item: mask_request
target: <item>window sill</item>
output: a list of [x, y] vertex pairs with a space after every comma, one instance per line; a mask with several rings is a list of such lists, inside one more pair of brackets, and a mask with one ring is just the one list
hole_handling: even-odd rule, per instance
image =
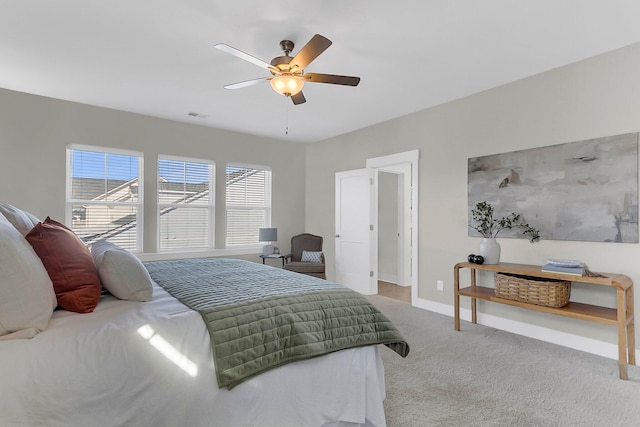
[[245, 247], [241, 248], [233, 248], [219, 249], [199, 250], [172, 252], [140, 253], [134, 254], [142, 261], [154, 261], [169, 260], [193, 258], [226, 257], [246, 255], [260, 255], [262, 252], [262, 247]]

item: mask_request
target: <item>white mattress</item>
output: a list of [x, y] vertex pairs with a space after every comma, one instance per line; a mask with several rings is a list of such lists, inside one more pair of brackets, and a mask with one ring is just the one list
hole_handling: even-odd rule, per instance
[[[208, 334], [199, 314], [187, 308], [155, 284], [152, 301], [144, 303], [122, 301], [105, 295], [93, 313], [85, 315], [56, 310], [47, 330], [30, 339], [0, 342], [0, 426], [265, 426], [316, 426], [352, 423], [385, 426], [383, 403], [385, 394], [383, 365], [376, 345], [348, 350], [278, 368], [253, 378], [230, 391], [217, 388]], [[169, 360], [157, 347], [163, 348], [175, 361]]]

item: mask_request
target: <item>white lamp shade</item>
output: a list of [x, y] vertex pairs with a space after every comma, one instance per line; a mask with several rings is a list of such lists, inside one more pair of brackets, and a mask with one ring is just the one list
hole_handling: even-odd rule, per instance
[[259, 228], [259, 241], [264, 242], [273, 242], [277, 241], [277, 228]]

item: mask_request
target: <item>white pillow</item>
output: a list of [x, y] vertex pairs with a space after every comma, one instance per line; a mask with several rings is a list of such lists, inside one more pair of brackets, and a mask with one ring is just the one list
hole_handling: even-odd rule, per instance
[[301, 258], [301, 262], [306, 262], [321, 263], [322, 261], [322, 254], [324, 254], [320, 251], [304, 251], [304, 249]]
[[124, 249], [112, 243], [105, 240], [100, 240], [92, 245], [91, 249], [91, 253], [103, 286], [112, 294], [119, 299], [137, 301], [150, 301], [152, 296], [152, 280], [148, 272], [142, 263], [133, 255]]
[[24, 237], [40, 220], [36, 217], [28, 212], [22, 210], [4, 202], [0, 202], [0, 212]]
[[0, 215], [0, 271], [2, 275], [0, 279], [0, 339], [10, 339], [29, 338], [46, 329], [52, 314], [57, 304], [55, 293], [49, 276], [40, 259], [27, 241], [9, 221], [4, 215]]

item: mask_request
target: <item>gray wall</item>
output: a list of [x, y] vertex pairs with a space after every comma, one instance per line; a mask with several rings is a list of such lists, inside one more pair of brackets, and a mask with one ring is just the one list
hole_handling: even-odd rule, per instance
[[378, 209], [378, 279], [398, 284], [398, 211], [399, 175], [393, 173], [379, 172], [378, 179], [378, 194], [379, 198]]
[[157, 206], [156, 197], [157, 156], [161, 154], [212, 160], [216, 162], [216, 247], [224, 247], [224, 205], [225, 163], [230, 162], [271, 166], [273, 179], [272, 225], [278, 228], [278, 246], [288, 252], [290, 236], [304, 231], [305, 145], [273, 140], [200, 126], [187, 124], [0, 89], [0, 200], [17, 206], [33, 213], [41, 218], [48, 216], [63, 221], [65, 213], [65, 149], [68, 144], [79, 144], [135, 150], [144, 153], [145, 203], [145, 218], [144, 241], [145, 252], [155, 252], [157, 244]]
[[[420, 150], [419, 173], [419, 282], [418, 297], [434, 305], [449, 307], [453, 304], [453, 265], [466, 259], [466, 255], [477, 251], [480, 239], [467, 237], [467, 158], [638, 131], [640, 126], [640, 43], [442, 105], [312, 145], [307, 149], [306, 225], [325, 237], [334, 235], [334, 172], [363, 168], [367, 159], [416, 149]], [[640, 284], [640, 247], [636, 244], [615, 244], [561, 241], [544, 241], [533, 244], [524, 239], [498, 239], [502, 247], [502, 261], [540, 265], [548, 258], [582, 259], [595, 271], [614, 272], [629, 275], [636, 284]], [[613, 343], [617, 342], [615, 328], [480, 301], [479, 310], [484, 313]], [[598, 300], [611, 306], [615, 305], [615, 292], [574, 285], [573, 294], [586, 302]], [[325, 243], [329, 279], [334, 277], [335, 251], [331, 240]], [[438, 279], [445, 281], [445, 292], [435, 290]], [[640, 299], [637, 291], [635, 305], [639, 307]], [[462, 303], [468, 308], [468, 301]]]

